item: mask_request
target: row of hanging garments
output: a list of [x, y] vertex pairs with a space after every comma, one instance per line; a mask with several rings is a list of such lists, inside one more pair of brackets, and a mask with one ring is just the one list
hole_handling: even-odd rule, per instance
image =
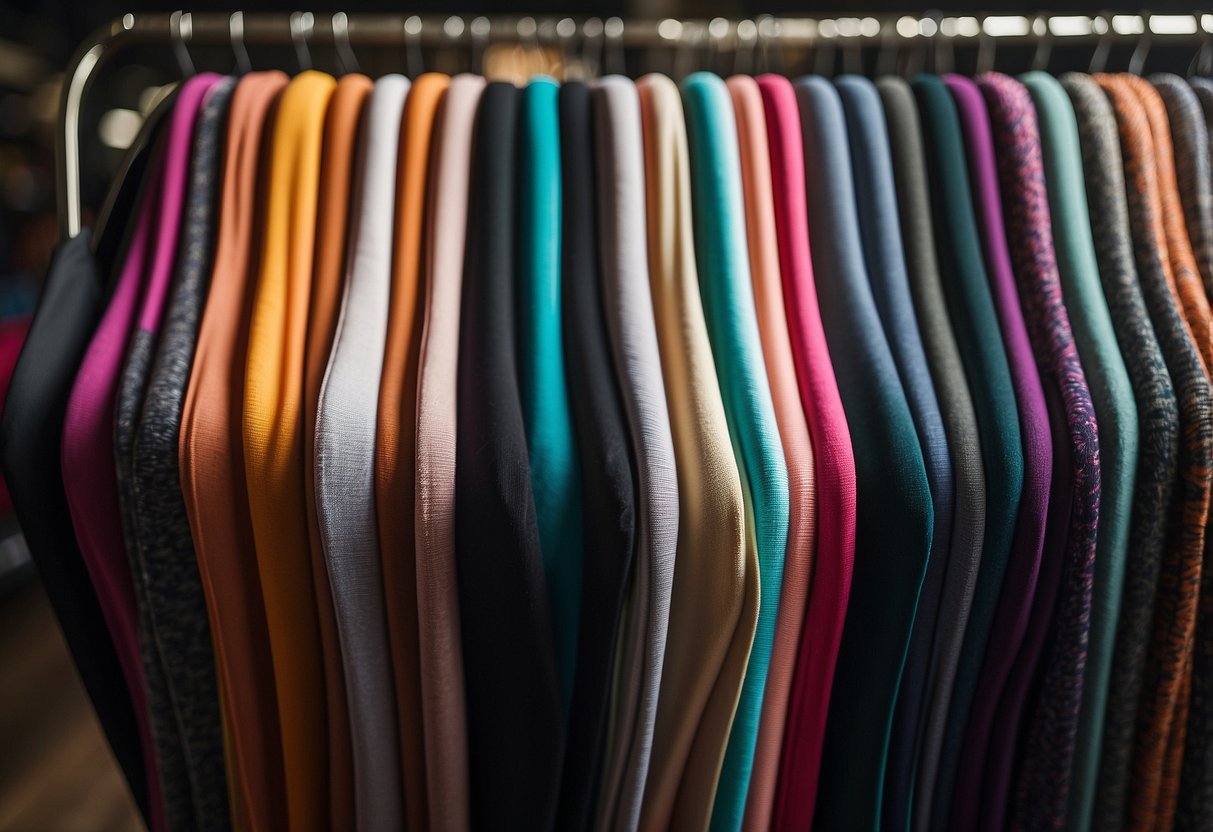
[[895, 78], [607, 77], [588, 84], [536, 78], [522, 87], [471, 75], [378, 78], [313, 72], [192, 76], [149, 119], [96, 229], [61, 244], [11, 384], [0, 428], [5, 473], [29, 545], [119, 762], [153, 830], [282, 829], [1209, 829], [1213, 821], [1213, 574], [1209, 573], [1213, 346], [1213, 81], [1114, 74]]

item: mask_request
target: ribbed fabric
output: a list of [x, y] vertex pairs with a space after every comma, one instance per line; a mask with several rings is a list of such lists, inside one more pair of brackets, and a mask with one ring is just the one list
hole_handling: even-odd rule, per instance
[[650, 75], [637, 82], [644, 125], [649, 267], [664, 380], [674, 438], [679, 484], [679, 536], [667, 643], [648, 779], [640, 821], [643, 828], [707, 828], [757, 621], [759, 600], [756, 547], [746, 529], [742, 490], [704, 315], [694, 246], [689, 153], [682, 103], [677, 85], [666, 76]]
[[[1155, 828], [1162, 785], [1162, 766], [1186, 663], [1185, 654], [1194, 623], [1198, 577], [1204, 543], [1204, 529], [1209, 507], [1209, 480], [1211, 440], [1209, 384], [1200, 353], [1183, 314], [1179, 291], [1172, 271], [1158, 195], [1158, 176], [1149, 121], [1131, 79], [1125, 76], [1099, 75], [1094, 77], [1110, 100], [1117, 119], [1126, 180], [1130, 223], [1140, 282], [1168, 365], [1180, 410], [1179, 480], [1157, 587], [1154, 621], [1141, 694], [1135, 710], [1135, 727], [1112, 719], [1134, 716], [1110, 712], [1104, 745], [1133, 742], [1131, 775], [1125, 759], [1118, 768], [1101, 770], [1100, 803], [1109, 800], [1109, 817], [1135, 828]], [[1189, 288], [1196, 276], [1187, 274]]]
[[[82, 554], [92, 573], [114, 577], [100, 582], [103, 596], [126, 590], [116, 583], [130, 573], [133, 591], [125, 618], [127, 646], [138, 645], [143, 681], [167, 823], [173, 828], [195, 828], [197, 807], [184, 752], [184, 741], [176, 720], [163, 657], [157, 652], [144, 583], [127, 554], [123, 528], [128, 526], [126, 463], [121, 464], [117, 442], [117, 411], [128, 344], [138, 324], [158, 231], [168, 237], [165, 248], [175, 248], [192, 128], [206, 90], [219, 79], [208, 73], [189, 86], [189, 96], [179, 95], [167, 130], [160, 161], [152, 175], [155, 191], [143, 200], [122, 269], [105, 313], [82, 360], [65, 411], [61, 456], [64, 484]], [[172, 251], [162, 257], [163, 283], [172, 264]], [[164, 210], [165, 192], [171, 193], [177, 202]]]
[[[124, 506], [131, 521], [127, 551], [144, 582], [155, 643], [165, 667], [177, 721], [182, 734], [199, 828], [218, 828], [231, 823], [214, 652], [203, 590], [180, 488], [177, 452], [181, 402], [193, 351], [201, 305], [212, 263], [217, 191], [229, 102], [235, 79], [225, 78], [207, 88], [189, 141], [187, 169], [183, 169], [184, 200], [178, 204], [176, 245], [164, 245], [170, 234], [161, 233], [140, 316], [139, 330], [131, 341], [119, 393], [115, 445], [119, 469], [129, 476]], [[167, 190], [161, 206], [161, 219], [168, 222], [172, 209]]]
[[[1172, 275], [1197, 347], [1203, 357], [1206, 376], [1213, 372], [1213, 317], [1185, 224], [1166, 108], [1156, 88], [1139, 78], [1130, 78], [1148, 118], [1154, 145], [1154, 162], [1158, 179], [1158, 193]], [[1181, 612], [1174, 621], [1182, 623], [1191, 604], [1191, 622], [1175, 706], [1163, 761], [1161, 790], [1158, 797], [1157, 822], [1168, 829], [1174, 822], [1180, 784], [1183, 750], [1185, 744], [1193, 659], [1192, 651], [1199, 594], [1193, 597], [1194, 586], [1185, 584], [1178, 594], [1177, 604]], [[1212, 545], [1207, 527], [1204, 531], [1207, 551]], [[1204, 566], [1200, 562], [1190, 574], [1197, 575]]]
[[431, 186], [427, 193], [421, 338], [417, 369], [416, 502], [415, 514], [417, 606], [421, 692], [430, 829], [461, 831], [469, 824], [468, 747], [462, 643], [456, 570], [456, 407], [461, 305], [473, 128], [484, 80], [478, 76], [460, 75], [453, 78], [437, 111], [430, 157]]
[[744, 814], [779, 607], [789, 519], [788, 476], [760, 340], [747, 252], [740, 162], [734, 114], [724, 81], [707, 73], [695, 73], [682, 83], [690, 152], [697, 263], [707, 326], [744, 494], [752, 506], [759, 565], [760, 606], [755, 635], [717, 789], [710, 828], [718, 830], [739, 828]]
[[884, 333], [865, 265], [844, 113], [840, 96], [830, 82], [814, 77], [797, 82], [807, 167], [818, 175], [809, 181], [809, 226], [826, 334], [852, 436], [864, 438], [854, 445], [858, 486], [855, 573], [831, 700], [814, 825], [823, 829], [876, 828], [881, 818], [883, 785], [893, 713], [931, 542], [932, 506], [922, 451], [888, 340]]
[[282, 735], [288, 822], [292, 829], [321, 829], [330, 823], [326, 719], [341, 716], [326, 714], [324, 665], [309, 551], [304, 489], [302, 392], [308, 312], [311, 292], [321, 150], [325, 112], [336, 82], [324, 73], [308, 71], [295, 76], [279, 99], [269, 153], [268, 182], [246, 360], [242, 429], [249, 507], [269, 633]]
[[558, 103], [559, 86], [549, 78], [531, 80], [522, 93], [517, 159], [518, 180], [517, 271], [516, 287], [519, 391], [521, 397], [538, 527], [552, 614], [563, 700], [567, 709], [571, 696], [576, 663], [582, 575], [582, 525], [581, 480], [566, 376], [561, 323], [561, 190]]
[[366, 106], [354, 165], [349, 244], [344, 295], [330, 359], [317, 407], [315, 427], [315, 478], [317, 517], [325, 553], [345, 676], [353, 755], [355, 818], [359, 830], [393, 829], [403, 824], [399, 734], [394, 705], [395, 701], [373, 489], [378, 395], [392, 284], [392, 249], [398, 143], [409, 82], [401, 75], [386, 75], [377, 80]]
[[1033, 71], [1022, 78], [1036, 106], [1057, 260], [1064, 297], [1093, 400], [1099, 431], [1101, 497], [1087, 661], [1066, 824], [1070, 830], [1088, 830], [1092, 820], [1116, 629], [1123, 595], [1139, 441], [1137, 411], [1130, 379], [1120, 351], [1108, 305], [1103, 292], [1091, 228], [1074, 111], [1066, 92], [1053, 76]]
[[981, 443], [975, 407], [948, 309], [938, 258], [920, 119], [912, 90], [905, 80], [890, 77], [877, 80], [887, 122], [908, 278], [925, 351], [943, 419], [954, 483], [953, 524], [950, 530], [936, 519], [935, 536], [950, 535], [949, 552], [926, 679], [911, 780], [906, 826], [912, 821], [914, 792], [929, 768], [934, 776], [963, 643], [977, 585], [985, 530], [986, 474], [981, 455]]
[[878, 92], [869, 80], [856, 76], [846, 76], [835, 81], [846, 113], [862, 239], [869, 281], [918, 435], [930, 491], [933, 517], [931, 546], [893, 720], [881, 818], [886, 828], [908, 828], [920, 718], [948, 562], [954, 503], [953, 474], [944, 425], [912, 300], [897, 207], [888, 130]]
[[372, 80], [361, 74], [346, 74], [337, 81], [325, 118], [320, 172], [312, 282], [308, 311], [301, 407], [303, 423], [303, 472], [311, 567], [323, 655], [327, 714], [329, 811], [332, 824], [337, 827], [349, 824], [354, 815], [354, 773], [345, 677], [323, 543], [317, 518], [315, 466], [315, 424], [317, 407], [332, 348], [345, 281], [347, 240], [351, 211], [351, 177], [364, 106], [373, 86]]
[[982, 559], [941, 743], [925, 747], [915, 797], [915, 829], [942, 828], [948, 823], [959, 758], [974, 701], [1015, 532], [1024, 477], [1024, 452], [1014, 385], [980, 244], [958, 110], [942, 78], [919, 76], [912, 84], [921, 111], [935, 225], [942, 230], [935, 238], [943, 282], [977, 416], [986, 481], [986, 523]]
[[520, 93], [509, 83], [491, 83], [480, 98], [472, 160], [459, 347], [456, 492], [456, 558], [466, 689], [471, 826], [510, 829], [551, 828], [555, 816], [565, 723], [530, 477], [521, 405], [516, 376], [514, 246], [516, 131]]
[[[1195, 77], [1188, 80], [1156, 77], [1152, 79], [1163, 95], [1173, 121], [1180, 121], [1173, 128], [1177, 172], [1190, 236], [1207, 294], [1213, 296], [1213, 190], [1210, 154], [1213, 150], [1209, 138], [1210, 124], [1213, 120], [1213, 79]], [[1197, 829], [1202, 820], [1213, 815], [1213, 581], [1205, 576], [1213, 574], [1213, 565], [1210, 561], [1210, 545], [1206, 545], [1192, 667], [1191, 695], [1178, 810], [1178, 823], [1183, 828]], [[1200, 112], [1188, 105], [1179, 106], [1189, 85], [1200, 105]]]
[[1084, 685], [1102, 491], [1100, 440], [1095, 409], [1066, 308], [1055, 252], [1039, 130], [1031, 97], [1024, 85], [1008, 76], [987, 72], [979, 81], [992, 117], [1012, 257], [1037, 360], [1064, 405], [1066, 415], [1071, 505], [1055, 619], [1050, 627], [1052, 644], [1043, 668], [1039, 698], [1028, 727], [1016, 799], [1015, 822], [1023, 828], [1062, 828], [1066, 818]]
[[1170, 517], [1178, 447], [1179, 416], [1171, 380], [1138, 278], [1129, 224], [1123, 169], [1115, 116], [1104, 92], [1089, 75], [1067, 74], [1061, 80], [1073, 103], [1079, 130], [1091, 224], [1101, 279], [1136, 398], [1141, 439], [1129, 533], [1128, 560], [1108, 687], [1108, 699], [1100, 746], [1099, 776], [1092, 818], [1099, 829], [1121, 828], [1132, 740], [1131, 735], [1144, 673], [1154, 614], [1155, 590]]
[[607, 735], [611, 682], [636, 536], [635, 484], [630, 458], [630, 441], [604, 316], [599, 266], [591, 91], [584, 83], [572, 82], [560, 86], [559, 102], [562, 193], [561, 286], [563, 345], [567, 358], [569, 397], [584, 488], [581, 493], [584, 522], [584, 549], [576, 669], [569, 709], [568, 731], [556, 828], [585, 828], [591, 821]]
[[209, 614], [222, 702], [232, 740], [233, 809], [243, 814], [250, 829], [273, 829], [285, 813], [282, 750], [267, 628], [249, 518], [240, 425], [244, 370], [241, 359], [247, 348], [253, 218], [259, 198], [258, 175], [263, 140], [270, 127], [270, 110], [288, 81], [282, 72], [257, 72], [243, 76], [232, 95], [213, 260], [182, 405], [177, 452], [182, 496]]
[[801, 641], [812, 575], [816, 525], [814, 456], [805, 411], [801, 403], [783, 298], [770, 157], [762, 96], [755, 79], [738, 75], [727, 81], [736, 111], [751, 275], [759, 328], [775, 415], [788, 475], [788, 531], [781, 590], [745, 815], [746, 829], [769, 829], [798, 647]]
[[774, 187], [775, 221], [787, 322], [800, 396], [808, 421], [814, 450], [817, 517], [816, 552], [806, 618], [798, 650], [771, 823], [777, 828], [809, 826], [815, 807], [820, 762], [835, 666], [849, 600], [855, 544], [856, 518], [855, 464], [848, 425], [834, 372], [819, 309], [808, 235], [804, 146], [795, 90], [786, 78], [766, 74], [757, 80], [763, 97]]
[[629, 623], [622, 637], [614, 728], [617, 744], [609, 750], [604, 787], [598, 802], [599, 821], [620, 828], [633, 828], [638, 822], [649, 763], [666, 640], [678, 529], [678, 486], [674, 448], [663, 383], [647, 263], [643, 142], [638, 94], [633, 82], [618, 75], [599, 80], [595, 90], [595, 146], [598, 174], [599, 231], [606, 319], [631, 437], [637, 481], [637, 547]]
[[374, 449], [374, 492], [386, 615], [395, 692], [404, 792], [405, 826], [411, 829], [426, 828], [429, 820], [421, 687], [415, 517], [415, 474], [417, 439], [417, 381], [423, 317], [422, 259], [427, 177], [436, 114], [449, 83], [449, 76], [429, 72], [415, 79], [409, 90], [400, 131], [399, 154], [396, 171], [390, 298], [380, 378]]
[[[1017, 733], [1019, 706], [1028, 688], [1035, 659], [1026, 653], [1021, 660], [1019, 650], [1031, 625], [1031, 612], [1038, 609], [1046, 622], [1051, 609], [1047, 604], [1033, 606], [1043, 551], [1048, 549], [1050, 521], [1056, 529], [1057, 546], [1063, 543], [1067, 509], [1060, 500], [1050, 503], [1053, 477], [1069, 471], [1054, 459], [1057, 448], [1050, 429], [1051, 415], [1062, 425], [1061, 406], [1044, 391], [1025, 323], [1008, 246], [988, 114], [975, 82], [956, 75], [944, 79], [955, 100], [963, 128], [976, 222], [981, 236], [991, 293], [999, 316], [1017, 402], [1024, 462], [1024, 476], [1015, 533], [973, 703], [958, 766], [952, 823], [960, 829], [973, 823], [979, 809], [984, 823], [1001, 824], [1010, 783], [1009, 774], [985, 770], [988, 761], [994, 761], [995, 769], [1010, 758]], [[984, 770], [985, 790], [980, 790]]]

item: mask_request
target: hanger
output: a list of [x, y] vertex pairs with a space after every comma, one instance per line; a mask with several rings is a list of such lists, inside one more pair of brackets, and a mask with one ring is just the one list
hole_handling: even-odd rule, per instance
[[983, 24], [979, 38], [979, 42], [974, 74], [977, 75], [994, 70], [996, 65], [997, 49], [997, 39], [986, 32]]
[[351, 44], [348, 29], [348, 17], [345, 12], [338, 12], [333, 14], [331, 22], [334, 44], [340, 68], [342, 74], [356, 73], [360, 71], [360, 66]]
[[229, 16], [229, 37], [233, 53], [236, 59], [236, 74], [243, 75], [251, 71], [251, 61], [244, 40], [244, 12], [236, 11]]
[[1097, 26], [1102, 23], [1103, 28], [1088, 67], [1088, 74], [1102, 73], [1106, 67], [1107, 60], [1111, 47], [1109, 36], [1112, 30], [1110, 16], [1107, 12], [1102, 12], [1093, 20], [1093, 25]]
[[424, 72], [424, 61], [421, 49], [421, 36], [423, 25], [421, 18], [417, 14], [407, 18], [404, 22], [404, 27], [406, 50], [406, 71], [409, 78], [414, 79]]
[[190, 14], [177, 10], [170, 15], [170, 24], [172, 44], [175, 55], [182, 77], [187, 78], [192, 77], [196, 71], [186, 43], [192, 33], [192, 18]]
[[314, 24], [314, 15], [309, 12], [293, 12], [290, 18], [290, 28], [291, 38], [294, 45], [298, 65], [301, 72], [310, 70], [313, 66], [309, 43]]
[[1053, 46], [1053, 37], [1048, 25], [1047, 17], [1043, 14], [1037, 16], [1033, 22], [1033, 28], [1038, 37], [1037, 45], [1029, 68], [1034, 71], [1046, 71]]
[[1151, 37], [1150, 14], [1142, 12], [1143, 32], [1139, 37], [1129, 62], [1127, 70], [1131, 75], [1141, 76], [1151, 45]]

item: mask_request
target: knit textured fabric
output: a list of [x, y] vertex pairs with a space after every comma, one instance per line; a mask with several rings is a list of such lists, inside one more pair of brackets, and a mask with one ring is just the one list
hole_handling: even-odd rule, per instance
[[1099, 431], [1101, 497], [1087, 661], [1066, 824], [1067, 829], [1089, 829], [1094, 808], [1100, 753], [1117, 624], [1123, 596], [1139, 442], [1137, 410], [1132, 387], [1102, 287], [1086, 193], [1075, 112], [1063, 87], [1053, 76], [1034, 71], [1021, 77], [1036, 107], [1057, 261], [1066, 305], [1092, 397]]
[[[224, 78], [207, 89], [193, 129], [176, 250], [163, 253], [163, 236], [146, 293], [139, 327], [149, 336], [133, 338], [123, 377], [116, 428], [128, 424], [129, 434], [116, 436], [116, 450], [130, 452], [125, 462], [129, 477], [129, 509], [134, 540], [128, 540], [128, 551], [144, 580], [156, 645], [165, 667], [188, 762], [199, 828], [231, 823], [212, 633], [179, 479], [178, 448], [182, 401], [194, 350], [199, 316], [211, 269], [216, 221], [216, 201], [229, 103], [236, 79]], [[170, 210], [166, 193], [161, 216], [166, 218]]]
[[889, 741], [901, 677], [931, 543], [933, 513], [922, 448], [867, 274], [843, 104], [836, 88], [823, 78], [811, 77], [797, 82], [807, 170], [817, 172], [809, 187], [808, 221], [825, 331], [851, 433], [865, 440], [854, 444], [857, 478], [857, 526], [854, 575], [830, 704], [814, 822], [821, 829], [875, 828], [880, 822]]
[[[1209, 479], [1211, 443], [1209, 383], [1201, 355], [1186, 318], [1182, 298], [1170, 258], [1158, 190], [1158, 178], [1149, 118], [1132, 81], [1126, 76], [1096, 75], [1095, 79], [1109, 99], [1116, 118], [1124, 167], [1130, 224], [1139, 280], [1168, 366], [1179, 407], [1181, 439], [1176, 487], [1156, 590], [1154, 616], [1140, 697], [1134, 709], [1109, 709], [1104, 746], [1132, 745], [1121, 753], [1117, 768], [1109, 768], [1106, 751], [1098, 799], [1097, 823], [1103, 815], [1134, 828], [1154, 828], [1158, 820], [1166, 749], [1181, 690], [1195, 616], [1205, 529], [1209, 506]], [[1188, 295], [1201, 291], [1198, 275], [1186, 274]]]

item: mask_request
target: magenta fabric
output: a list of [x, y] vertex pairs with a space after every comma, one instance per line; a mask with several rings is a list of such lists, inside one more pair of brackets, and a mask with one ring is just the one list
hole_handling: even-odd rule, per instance
[[[81, 363], [65, 411], [61, 466], [72, 522], [129, 686], [147, 761], [155, 761], [140, 654], [136, 600], [124, 541], [115, 469], [114, 438], [115, 397], [126, 349], [142, 296], [147, 295], [143, 310], [154, 304], [158, 315], [166, 293], [175, 246], [162, 246], [154, 264], [148, 262], [151, 246], [164, 234], [176, 239], [185, 187], [193, 122], [204, 95], [221, 76], [204, 73], [184, 83], [174, 110], [169, 141], [150, 176], [130, 241], [129, 250], [107, 307]], [[153, 829], [165, 829], [159, 783], [154, 765], [149, 764], [149, 793]], [[160, 276], [158, 286], [153, 279], [145, 285], [144, 274], [150, 268]]]
[[[954, 97], [962, 124], [979, 230], [1017, 399], [1024, 456], [1024, 481], [1012, 548], [960, 757], [952, 807], [953, 828], [975, 828], [978, 814], [999, 823], [1005, 815], [1007, 776], [995, 771], [994, 791], [1002, 794], [1002, 807], [981, 806], [987, 761], [993, 745], [1015, 740], [1001, 720], [1003, 696], [1022, 697], [1032, 677], [1013, 668], [1027, 632], [1041, 566], [1054, 463], [1049, 408], [1023, 316], [1006, 236], [990, 121], [981, 92], [972, 80], [951, 74], [944, 79]], [[1059, 503], [1054, 512], [1069, 511]]]
[[771, 828], [809, 828], [813, 814], [830, 693], [849, 598], [855, 543], [856, 503], [855, 466], [849, 431], [828, 350], [817, 301], [808, 236], [805, 171], [799, 109], [791, 82], [782, 76], [764, 75], [757, 80], [764, 102], [770, 152], [781, 271], [790, 337], [800, 393], [814, 448], [818, 514], [817, 546], [806, 614], [790, 699]]
[[[24, 315], [0, 321], [0, 413], [3, 412], [3, 403], [7, 397], [8, 387], [31, 320], [29, 316]], [[13, 504], [5, 481], [0, 477], [0, 516], [7, 516], [13, 512]]]

